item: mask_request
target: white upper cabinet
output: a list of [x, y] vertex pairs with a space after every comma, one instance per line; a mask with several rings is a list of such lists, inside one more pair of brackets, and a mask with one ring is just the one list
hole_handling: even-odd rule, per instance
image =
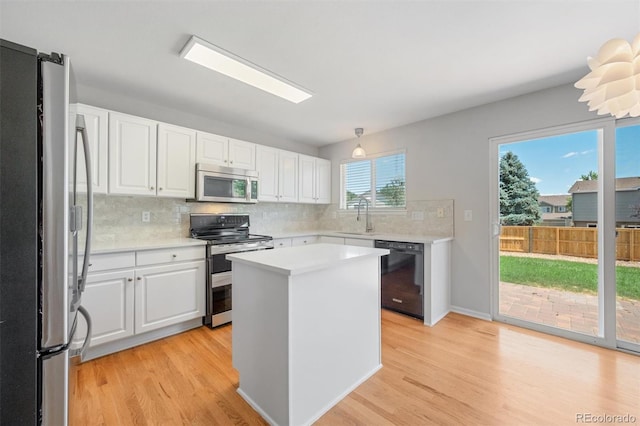
[[[108, 174], [107, 166], [108, 162], [108, 111], [103, 109], [81, 104], [75, 104], [76, 112], [84, 116], [87, 133], [90, 144], [91, 165], [93, 190], [94, 193], [107, 193], [108, 189], [108, 184], [107, 180]], [[76, 179], [78, 191], [86, 192], [86, 183], [85, 156], [82, 146], [82, 136], [78, 134], [78, 143], [77, 172]]]
[[109, 112], [109, 193], [113, 194], [134, 195], [156, 195], [156, 159], [157, 137], [157, 122], [142, 118], [114, 112]]
[[279, 201], [284, 202], [298, 202], [298, 160], [299, 154], [291, 152], [280, 150], [279, 155]]
[[209, 133], [201, 132], [197, 132], [197, 163], [215, 164], [230, 167], [254, 170], [256, 169], [256, 144]]
[[195, 169], [196, 147], [196, 130], [160, 123], [158, 127], [157, 158], [157, 193], [158, 197], [195, 198]]
[[256, 144], [240, 140], [229, 138], [229, 147], [228, 151], [229, 155], [229, 163], [231, 167], [240, 168], [251, 170], [256, 170]]
[[323, 203], [328, 204], [331, 200], [331, 162], [328, 160], [299, 154], [299, 202], [304, 203]]
[[202, 132], [197, 132], [197, 152], [196, 159], [197, 163], [214, 164], [228, 166], [228, 138], [213, 134]]
[[127, 195], [145, 195], [175, 198], [195, 198], [195, 175], [196, 131], [121, 113], [109, 112], [109, 193]]
[[259, 201], [265, 201], [298, 202], [298, 158], [299, 154], [274, 148], [258, 145], [256, 151], [256, 168], [259, 174]]
[[331, 161], [326, 159], [316, 158], [316, 172], [317, 181], [316, 203], [331, 204]]

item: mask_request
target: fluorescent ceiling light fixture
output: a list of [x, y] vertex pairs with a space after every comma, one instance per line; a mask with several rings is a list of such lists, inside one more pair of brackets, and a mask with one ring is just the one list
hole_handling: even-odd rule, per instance
[[227, 51], [195, 36], [192, 36], [180, 53], [181, 57], [252, 86], [297, 104], [311, 97], [310, 92], [279, 76]]

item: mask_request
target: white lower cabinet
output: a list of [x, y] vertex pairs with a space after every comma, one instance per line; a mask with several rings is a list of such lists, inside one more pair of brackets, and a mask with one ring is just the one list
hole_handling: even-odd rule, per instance
[[291, 238], [279, 238], [273, 240], [274, 246], [275, 249], [279, 248], [290, 247], [292, 246]]
[[204, 316], [205, 263], [202, 261], [142, 268], [136, 269], [135, 302], [135, 333], [142, 333]]
[[[86, 285], [82, 298], [82, 304], [90, 314], [92, 319], [92, 333], [90, 345], [91, 347], [134, 335], [134, 287], [133, 283], [135, 272], [132, 268], [118, 271], [88, 274]], [[86, 324], [82, 316], [78, 316], [78, 326], [73, 343], [79, 345], [83, 341], [86, 334]]]
[[318, 242], [318, 236], [312, 235], [311, 236], [307, 236], [295, 237], [291, 239], [291, 245], [294, 246], [299, 246], [303, 245], [314, 244]]
[[345, 240], [345, 239], [341, 237], [337, 237], [321, 235], [318, 239], [318, 242], [321, 243], [340, 244], [344, 244]]
[[[92, 335], [87, 360], [173, 334], [201, 324], [200, 320], [205, 314], [205, 248], [201, 246], [167, 248], [165, 249], [131, 251], [92, 255], [85, 290], [82, 296], [82, 304], [92, 317]], [[73, 345], [78, 348], [86, 335], [86, 323], [80, 314]]]

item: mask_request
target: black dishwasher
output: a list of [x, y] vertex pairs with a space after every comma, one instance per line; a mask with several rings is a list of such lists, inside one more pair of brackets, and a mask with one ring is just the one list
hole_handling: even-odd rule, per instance
[[423, 302], [424, 296], [423, 292], [424, 284], [424, 244], [394, 241], [375, 240], [375, 247], [388, 249], [391, 254], [381, 257], [381, 307], [387, 309], [409, 315], [420, 319], [424, 318]]

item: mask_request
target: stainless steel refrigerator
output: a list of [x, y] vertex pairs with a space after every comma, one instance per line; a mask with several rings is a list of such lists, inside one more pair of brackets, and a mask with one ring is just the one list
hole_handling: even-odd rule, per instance
[[[64, 55], [39, 53], [33, 49], [0, 39], [0, 425], [64, 425], [68, 423], [69, 379], [75, 355], [79, 355], [89, 342], [91, 319], [81, 303], [90, 253], [93, 200], [92, 194], [89, 143], [83, 117], [73, 112], [74, 90], [69, 58]], [[86, 317], [88, 333], [81, 348], [73, 348], [71, 344], [79, 314]], [[76, 175], [86, 173], [86, 188], [76, 188]], [[78, 163], [84, 156], [86, 164]]]

